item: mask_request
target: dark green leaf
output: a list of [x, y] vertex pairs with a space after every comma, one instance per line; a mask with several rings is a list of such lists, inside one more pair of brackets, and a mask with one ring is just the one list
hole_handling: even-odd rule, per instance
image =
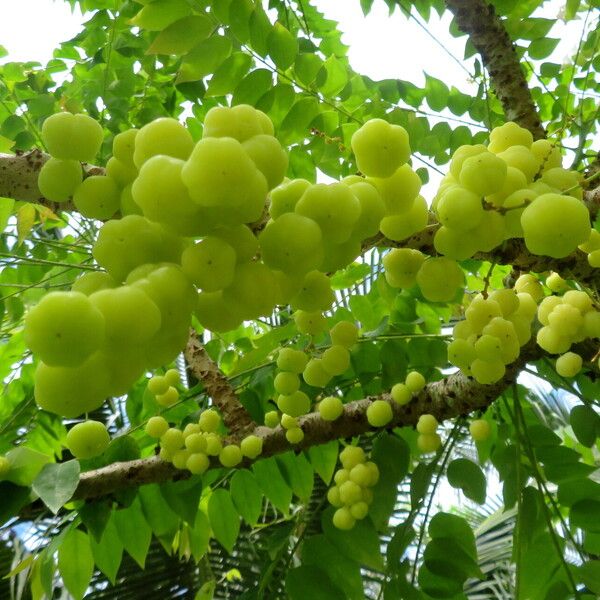
[[590, 449], [595, 443], [600, 429], [600, 417], [589, 405], [578, 405], [573, 408], [570, 413], [569, 421], [575, 435], [580, 443]]
[[291, 600], [345, 600], [345, 596], [341, 590], [332, 583], [326, 572], [315, 566], [302, 566], [289, 570], [286, 576], [285, 587], [287, 593], [287, 597]]
[[180, 83], [199, 80], [210, 74], [215, 72], [231, 53], [232, 47], [232, 43], [228, 38], [218, 35], [214, 35], [197, 45], [184, 57], [177, 78], [177, 83]]
[[201, 511], [199, 511], [195, 520], [194, 527], [188, 530], [190, 548], [192, 555], [197, 563], [205, 555], [209, 547], [211, 532], [210, 524], [206, 515]]
[[161, 485], [160, 488], [161, 493], [172, 511], [182, 517], [188, 524], [192, 526], [198, 510], [199, 502], [202, 491], [202, 480], [197, 476], [184, 481], [178, 482], [169, 482]]
[[146, 520], [155, 536], [159, 537], [166, 536], [174, 536], [179, 526], [180, 520], [177, 514], [172, 510], [161, 492], [160, 487], [156, 484], [141, 486], [138, 491], [138, 496], [143, 514]]
[[152, 532], [150, 527], [144, 518], [139, 500], [137, 500], [129, 507], [122, 510], [116, 510], [113, 514], [111, 521], [113, 521], [116, 527], [118, 536], [127, 552], [140, 566], [143, 570], [151, 540]]
[[123, 545], [119, 537], [114, 521], [110, 519], [105, 528], [99, 541], [96, 541], [92, 536], [90, 539], [91, 548], [95, 563], [102, 573], [114, 584], [121, 563], [123, 550]]
[[453, 487], [461, 489], [466, 497], [480, 504], [484, 504], [486, 497], [486, 487], [487, 483], [485, 475], [478, 465], [468, 459], [460, 458], [454, 460], [448, 465], [447, 472], [448, 481]]
[[581, 580], [591, 591], [599, 595], [600, 595], [600, 560], [589, 560], [578, 568], [578, 573]]
[[600, 500], [585, 499], [577, 502], [571, 507], [570, 514], [570, 522], [573, 527], [578, 527], [587, 531], [595, 533], [600, 533]]
[[427, 493], [434, 470], [434, 465], [431, 463], [427, 464], [427, 463], [420, 462], [413, 471], [411, 478], [410, 494], [411, 500], [411, 508], [414, 510]]
[[91, 535], [91, 540], [100, 541], [104, 531], [110, 519], [112, 513], [112, 509], [110, 501], [102, 500], [88, 501], [79, 509], [79, 515], [83, 523]]

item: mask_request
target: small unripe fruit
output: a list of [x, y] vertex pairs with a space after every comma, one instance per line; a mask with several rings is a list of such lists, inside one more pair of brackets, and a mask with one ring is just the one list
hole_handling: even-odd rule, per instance
[[333, 421], [339, 418], [343, 412], [343, 403], [339, 397], [329, 396], [320, 401], [318, 409], [321, 418], [326, 421]]
[[343, 506], [343, 503], [341, 502], [339, 489], [336, 485], [328, 490], [327, 495], [327, 499], [329, 503], [333, 506], [337, 508]]
[[412, 397], [412, 392], [405, 383], [397, 383], [392, 387], [391, 392], [392, 399], [398, 404], [402, 406], [408, 404]]
[[374, 427], [382, 427], [388, 424], [393, 419], [393, 413], [390, 404], [384, 400], [376, 400], [371, 403], [367, 409], [367, 419], [370, 425]]
[[169, 407], [174, 405], [179, 399], [179, 393], [177, 389], [171, 386], [170, 386], [164, 394], [160, 394], [156, 396], [156, 401], [162, 406]]
[[160, 416], [154, 416], [149, 419], [145, 427], [146, 433], [151, 437], [156, 438], [160, 438], [167, 431], [169, 427], [168, 423], [164, 417]]
[[205, 437], [200, 433], [193, 433], [185, 437], [185, 445], [187, 449], [194, 453], [202, 453], [206, 452], [207, 446], [207, 442]]
[[186, 468], [193, 474], [201, 474], [205, 472], [208, 468], [210, 464], [209, 460], [206, 454], [202, 453], [192, 453], [188, 458], [186, 464]]
[[582, 369], [582, 357], [574, 352], [567, 352], [558, 358], [555, 365], [557, 373], [563, 377], [574, 377]]
[[170, 428], [161, 436], [160, 441], [161, 447], [172, 454], [181, 448], [184, 444], [184, 438], [183, 434], [181, 430], [177, 428]]
[[209, 409], [202, 412], [199, 419], [199, 424], [203, 431], [210, 433], [215, 432], [218, 428], [221, 421], [220, 415], [213, 409]]
[[344, 504], [348, 505], [353, 504], [361, 500], [362, 496], [362, 491], [360, 485], [359, 485], [353, 481], [349, 480], [340, 485], [339, 490], [340, 495], [340, 499]]
[[413, 372], [408, 373], [405, 380], [405, 384], [412, 393], [417, 393], [421, 391], [425, 387], [426, 383], [424, 376], [420, 373], [416, 371], [411, 371]]
[[224, 467], [231, 468], [239, 464], [242, 460], [242, 453], [240, 447], [234, 444], [223, 447], [219, 455], [219, 460]]
[[291, 444], [297, 444], [301, 442], [304, 438], [304, 434], [303, 430], [299, 427], [294, 427], [286, 430], [286, 437], [287, 441]]
[[350, 511], [353, 517], [357, 520], [363, 519], [367, 516], [368, 512], [368, 507], [367, 503], [363, 501], [360, 501], [355, 503], [350, 506]]
[[474, 441], [478, 442], [482, 442], [488, 439], [490, 435], [491, 431], [490, 425], [487, 420], [481, 419], [477, 419], [472, 421], [469, 427], [470, 433]]
[[355, 524], [355, 519], [352, 515], [348, 507], [341, 507], [334, 512], [333, 519], [333, 523], [335, 527], [341, 530], [349, 530], [353, 528]]
[[207, 444], [206, 450], [206, 454], [210, 456], [218, 456], [223, 448], [221, 439], [219, 435], [215, 433], [206, 433], [205, 437]]
[[339, 455], [340, 461], [344, 468], [350, 470], [357, 464], [365, 462], [366, 459], [365, 454], [363, 449], [357, 446], [348, 445], [343, 449]]
[[110, 437], [104, 424], [97, 421], [89, 420], [78, 424], [71, 428], [67, 434], [66, 440], [67, 446], [75, 458], [80, 459], [88, 459], [102, 454], [108, 446], [110, 441]]
[[279, 425], [279, 415], [277, 411], [268, 411], [265, 415], [264, 422], [266, 427], [274, 428]]
[[433, 415], [429, 414], [422, 414], [419, 418], [416, 428], [418, 433], [423, 434], [433, 434], [436, 432], [438, 425], [438, 421]]
[[417, 441], [417, 445], [420, 451], [424, 453], [431, 453], [437, 451], [441, 445], [441, 437], [436, 433], [431, 434], [419, 434]]
[[263, 445], [263, 441], [260, 437], [253, 435], [249, 435], [242, 440], [240, 446], [242, 455], [251, 459], [254, 459], [259, 456], [262, 452]]

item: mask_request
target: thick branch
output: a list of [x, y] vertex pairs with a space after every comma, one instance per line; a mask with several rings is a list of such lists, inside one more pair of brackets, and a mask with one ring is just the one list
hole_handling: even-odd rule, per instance
[[483, 63], [490, 76], [493, 88], [503, 107], [507, 119], [517, 123], [531, 132], [536, 140], [546, 136], [533, 101], [514, 46], [501, 20], [496, 14], [493, 6], [484, 0], [446, 0], [446, 6], [453, 13], [459, 29], [467, 34], [482, 58]]
[[206, 391], [220, 411], [224, 422], [233, 436], [242, 436], [255, 428], [255, 424], [250, 415], [238, 399], [237, 395], [225, 376], [220, 370], [218, 366], [210, 357], [205, 349], [196, 332], [192, 329], [185, 351], [185, 357], [189, 368], [194, 377], [202, 383]]
[[[367, 421], [366, 410], [373, 399], [382, 398], [390, 402], [394, 417], [388, 427], [414, 426], [421, 414], [431, 413], [440, 421], [469, 414], [476, 410], [486, 408], [508, 387], [514, 383], [521, 368], [528, 361], [538, 357], [540, 352], [533, 342], [523, 348], [520, 359], [508, 367], [505, 377], [494, 385], [482, 385], [460, 373], [453, 374], [439, 381], [431, 383], [406, 406], [399, 406], [386, 394], [346, 404], [342, 416], [334, 422], [328, 422], [321, 419], [318, 413], [311, 413], [299, 419], [305, 437], [301, 443], [293, 446], [287, 442], [284, 430], [280, 427], [273, 429], [260, 426], [253, 432], [263, 438], [263, 458], [288, 451], [303, 449], [341, 438], [348, 438], [373, 430]], [[189, 476], [188, 471], [181, 471], [157, 457], [114, 464], [82, 474], [74, 499], [89, 499], [107, 495], [124, 488], [185, 478]], [[214, 458], [213, 465], [218, 467], [218, 461]], [[239, 441], [238, 435], [231, 441]]]

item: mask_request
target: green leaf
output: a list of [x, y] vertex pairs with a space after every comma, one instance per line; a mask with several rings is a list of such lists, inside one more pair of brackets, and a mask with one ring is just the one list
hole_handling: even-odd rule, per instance
[[327, 573], [332, 583], [345, 593], [345, 597], [349, 600], [364, 600], [365, 594], [359, 564], [340, 554], [336, 548], [325, 535], [321, 534], [309, 538], [302, 544], [302, 565], [327, 566]]
[[289, 514], [290, 505], [292, 497], [292, 491], [290, 487], [286, 482], [274, 457], [260, 460], [253, 464], [252, 469], [258, 483], [265, 495], [279, 511], [285, 514]]
[[99, 500], [95, 501], [87, 501], [79, 510], [79, 515], [89, 534], [91, 534], [91, 541], [100, 541], [112, 514], [112, 509], [111, 502], [106, 500]]
[[215, 591], [217, 583], [214, 579], [210, 579], [210, 580], [203, 584], [199, 590], [194, 597], [194, 600], [213, 600]]
[[179, 527], [180, 520], [177, 514], [172, 510], [161, 492], [159, 485], [154, 484], [141, 486], [138, 490], [138, 496], [143, 514], [153, 533], [156, 537], [168, 536], [172, 539]]
[[426, 496], [434, 471], [434, 467], [433, 463], [424, 463], [420, 462], [413, 471], [411, 478], [410, 494], [411, 500], [411, 509], [416, 509], [421, 500]]
[[72, 528], [67, 534], [58, 548], [58, 569], [66, 587], [75, 600], [79, 600], [83, 597], [92, 577], [94, 566], [94, 561], [88, 536], [80, 530]]
[[32, 495], [29, 487], [19, 486], [7, 481], [0, 481], [0, 498], [2, 499], [0, 503], [0, 523], [6, 523], [12, 517], [17, 515], [22, 507], [28, 504], [31, 500]]
[[448, 104], [449, 90], [445, 83], [440, 80], [426, 74], [426, 98], [428, 103], [432, 110], [439, 111], [445, 108]]
[[196, 562], [199, 562], [201, 558], [205, 555], [208, 550], [211, 534], [210, 524], [206, 515], [201, 511], [199, 511], [195, 520], [194, 527], [188, 530], [190, 548], [193, 556]]
[[419, 586], [423, 592], [434, 598], [446, 599], [453, 598], [463, 590], [463, 582], [453, 578], [442, 577], [431, 572], [427, 565], [422, 565], [419, 570], [418, 579]]
[[230, 483], [230, 491], [233, 502], [237, 511], [249, 525], [255, 525], [258, 521], [261, 511], [263, 503], [263, 494], [252, 472], [246, 469], [239, 469], [233, 476]]
[[344, 531], [336, 528], [332, 522], [332, 516], [335, 511], [334, 507], [328, 507], [321, 515], [321, 524], [323, 532], [340, 553], [366, 567], [376, 570], [383, 570], [383, 560], [381, 554], [379, 537], [375, 528], [369, 517], [357, 522], [352, 530]]
[[215, 73], [218, 68], [227, 58], [231, 54], [232, 48], [232, 43], [228, 38], [218, 35], [214, 35], [196, 45], [183, 59], [177, 78], [176, 83], [180, 83], [199, 80], [210, 74]]
[[136, 26], [149, 31], [159, 31], [164, 29], [176, 21], [190, 14], [192, 10], [188, 3], [184, 0], [160, 0], [162, 1], [147, 4], [131, 19], [131, 23]]
[[295, 61], [294, 70], [298, 78], [298, 80], [306, 86], [310, 86], [315, 80], [323, 64], [323, 60], [313, 53], [299, 53]]
[[10, 451], [5, 455], [10, 464], [10, 470], [4, 477], [4, 479], [18, 485], [25, 486], [31, 485], [45, 464], [50, 463], [50, 458], [46, 455], [25, 446], [21, 446]]
[[531, 42], [528, 48], [528, 53], [530, 58], [538, 60], [546, 58], [554, 51], [560, 40], [556, 38], [541, 38]]
[[470, 460], [463, 458], [453, 460], [448, 466], [447, 471], [448, 481], [452, 487], [458, 488], [462, 490], [466, 497], [480, 504], [484, 504], [486, 497], [486, 487], [487, 483], [485, 475], [479, 466]]
[[323, 64], [322, 68], [317, 75], [316, 85], [319, 90], [324, 96], [329, 98], [337, 96], [346, 85], [348, 81], [348, 68], [346, 64], [334, 56], [330, 56]]
[[448, 537], [432, 539], [427, 545], [423, 557], [425, 563], [430, 571], [439, 576], [454, 579], [463, 582], [469, 577], [478, 577], [483, 578], [483, 574], [474, 558], [465, 552], [465, 550], [453, 539]]
[[100, 570], [109, 580], [114, 585], [116, 581], [116, 577], [122, 560], [122, 556], [124, 547], [120, 539], [113, 519], [110, 519], [105, 528], [99, 541], [96, 541], [92, 536], [90, 539], [91, 548], [95, 563]]
[[311, 465], [303, 454], [296, 455], [291, 451], [276, 457], [284, 477], [291, 487], [294, 494], [304, 502], [308, 502], [312, 493], [314, 482], [314, 471]]
[[584, 405], [578, 405], [573, 408], [570, 413], [569, 421], [575, 435], [580, 443], [584, 446], [590, 448], [595, 444], [600, 428], [600, 416], [590, 406]]
[[160, 490], [162, 495], [173, 512], [182, 517], [189, 525], [193, 525], [198, 510], [200, 498], [202, 491], [202, 480], [197, 476], [184, 481], [176, 482], [168, 482], [160, 485]]
[[585, 499], [574, 503], [570, 511], [570, 522], [573, 527], [577, 527], [593, 533], [600, 533], [600, 500]]
[[315, 566], [304, 566], [304, 565], [288, 571], [286, 576], [285, 587], [289, 600], [345, 600], [345, 596], [341, 590], [333, 584], [325, 571]]
[[326, 485], [329, 485], [333, 476], [337, 462], [339, 450], [339, 445], [337, 439], [325, 444], [317, 446], [313, 446], [308, 449], [308, 454], [310, 461], [318, 475], [319, 475]]
[[214, 26], [208, 17], [204, 15], [192, 15], [183, 18], [170, 25], [159, 34], [152, 43], [147, 51], [147, 54], [167, 54], [182, 55], [188, 52], [201, 41], [207, 38], [213, 30]]
[[252, 58], [247, 54], [240, 52], [235, 52], [221, 64], [212, 77], [208, 85], [206, 93], [206, 97], [224, 95], [232, 92], [249, 70], [252, 63]]
[[294, 104], [285, 117], [280, 127], [282, 139], [282, 143], [287, 144], [291, 143], [300, 139], [304, 139], [309, 134], [309, 125], [319, 113], [321, 109], [317, 100], [313, 97], [300, 97]]
[[233, 96], [232, 105], [241, 104], [248, 104], [253, 105], [272, 87], [273, 79], [271, 71], [264, 69], [256, 69], [248, 74], [239, 84], [235, 89]]
[[267, 15], [261, 6], [257, 3], [251, 16], [249, 28], [250, 28], [250, 43], [253, 49], [262, 56], [266, 56], [268, 53], [268, 40], [272, 25]]
[[9, 218], [13, 213], [15, 203], [14, 199], [0, 197], [0, 232], [4, 232], [7, 226]]
[[579, 567], [578, 570], [579, 577], [588, 588], [593, 592], [600, 595], [600, 560], [589, 560]]
[[297, 40], [281, 23], [276, 22], [270, 34], [267, 42], [269, 55], [278, 68], [284, 70], [293, 64], [298, 53], [298, 44]]
[[379, 480], [373, 489], [373, 501], [369, 509], [369, 515], [378, 530], [383, 531], [387, 528], [388, 521], [395, 507], [398, 486], [408, 472], [410, 457], [410, 449], [405, 440], [393, 434], [382, 434], [376, 439], [372, 449], [371, 458], [377, 465], [379, 469]]
[[249, 27], [252, 14], [254, 10], [253, 2], [250, 0], [231, 0], [229, 7], [229, 19], [230, 29], [238, 40], [242, 43], [248, 42], [250, 38], [250, 32]]
[[224, 489], [217, 489], [212, 492], [208, 502], [208, 517], [215, 537], [230, 555], [231, 554], [240, 531], [240, 517], [233, 504], [230, 493]]
[[454, 540], [464, 551], [469, 556], [476, 560], [477, 556], [474, 533], [468, 523], [464, 518], [444, 512], [438, 512], [431, 520], [428, 527], [429, 534], [432, 539], [441, 538], [449, 538]]
[[80, 467], [78, 460], [71, 460], [64, 463], [50, 463], [45, 465], [39, 473], [33, 483], [32, 488], [55, 515], [61, 507], [71, 498], [77, 487], [79, 481]]
[[140, 502], [137, 499], [130, 507], [122, 510], [118, 510], [114, 512], [111, 520], [115, 524], [119, 538], [128, 553], [143, 570], [151, 540], [152, 532], [142, 513]]

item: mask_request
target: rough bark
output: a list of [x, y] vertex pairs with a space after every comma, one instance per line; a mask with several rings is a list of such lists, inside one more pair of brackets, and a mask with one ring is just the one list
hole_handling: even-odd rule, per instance
[[536, 140], [546, 136], [534, 104], [514, 46], [500, 18], [496, 15], [494, 7], [484, 0], [446, 0], [445, 5], [453, 13], [459, 29], [467, 35], [481, 56], [484, 65], [489, 74], [493, 88], [503, 107], [507, 120], [514, 121], [531, 132]]
[[233, 436], [242, 436], [256, 427], [250, 415], [240, 402], [234, 390], [215, 362], [211, 359], [198, 336], [197, 332], [191, 329], [190, 336], [185, 351], [185, 357], [190, 371], [203, 385], [205, 390], [219, 410], [225, 423]]

